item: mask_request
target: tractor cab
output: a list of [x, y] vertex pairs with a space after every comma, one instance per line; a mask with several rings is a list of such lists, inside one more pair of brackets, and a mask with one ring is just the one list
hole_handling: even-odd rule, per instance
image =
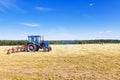
[[44, 49], [42, 50], [46, 52], [51, 51], [51, 47], [49, 46], [49, 42], [45, 41], [42, 39], [41, 40], [41, 36], [35, 35], [33, 36], [28, 36], [27, 50], [27, 51], [32, 52], [40, 50], [38, 49]]
[[28, 36], [28, 42], [31, 43], [38, 44], [38, 46], [41, 42], [41, 36]]

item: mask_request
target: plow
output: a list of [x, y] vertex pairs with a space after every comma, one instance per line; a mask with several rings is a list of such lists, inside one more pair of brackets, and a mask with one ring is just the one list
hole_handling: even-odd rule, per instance
[[7, 52], [5, 53], [9, 54], [19, 52], [32, 52], [39, 51], [39, 49], [43, 49], [44, 52], [48, 52], [52, 50], [52, 49], [49, 45], [48, 41], [44, 41], [43, 38], [41, 41], [41, 36], [35, 35], [33, 36], [28, 36], [28, 40], [27, 44], [22, 46], [14, 47], [7, 49]]
[[5, 53], [9, 54], [18, 52], [22, 52], [26, 51], [26, 46], [18, 46], [20, 47], [15, 47], [7, 49], [7, 52]]

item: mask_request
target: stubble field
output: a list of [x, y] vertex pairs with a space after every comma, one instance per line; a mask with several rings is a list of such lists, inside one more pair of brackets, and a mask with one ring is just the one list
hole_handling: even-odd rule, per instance
[[14, 53], [9, 55], [5, 54], [5, 49], [11, 48], [13, 46], [0, 46], [0, 80], [120, 80], [120, 44], [85, 44], [81, 45], [52, 45], [53, 50], [50, 52], [42, 52], [41, 50], [38, 52], [22, 52]]

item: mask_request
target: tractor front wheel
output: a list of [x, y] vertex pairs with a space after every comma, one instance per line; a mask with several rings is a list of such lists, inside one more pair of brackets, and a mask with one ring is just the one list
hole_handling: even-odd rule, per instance
[[52, 49], [53, 48], [49, 47], [49, 51], [52, 51]]
[[45, 52], [49, 52], [49, 47], [44, 47], [43, 50]]
[[27, 47], [27, 51], [30, 52], [35, 52], [37, 50], [37, 46], [34, 44], [28, 44]]

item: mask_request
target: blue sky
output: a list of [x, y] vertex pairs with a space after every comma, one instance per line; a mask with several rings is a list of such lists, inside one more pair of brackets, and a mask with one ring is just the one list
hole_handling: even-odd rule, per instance
[[78, 40], [97, 39], [120, 39], [120, 0], [0, 0], [0, 39], [3, 40], [18, 40], [27, 39], [28, 34], [29, 35], [41, 35], [45, 37], [45, 39], [50, 40]]

